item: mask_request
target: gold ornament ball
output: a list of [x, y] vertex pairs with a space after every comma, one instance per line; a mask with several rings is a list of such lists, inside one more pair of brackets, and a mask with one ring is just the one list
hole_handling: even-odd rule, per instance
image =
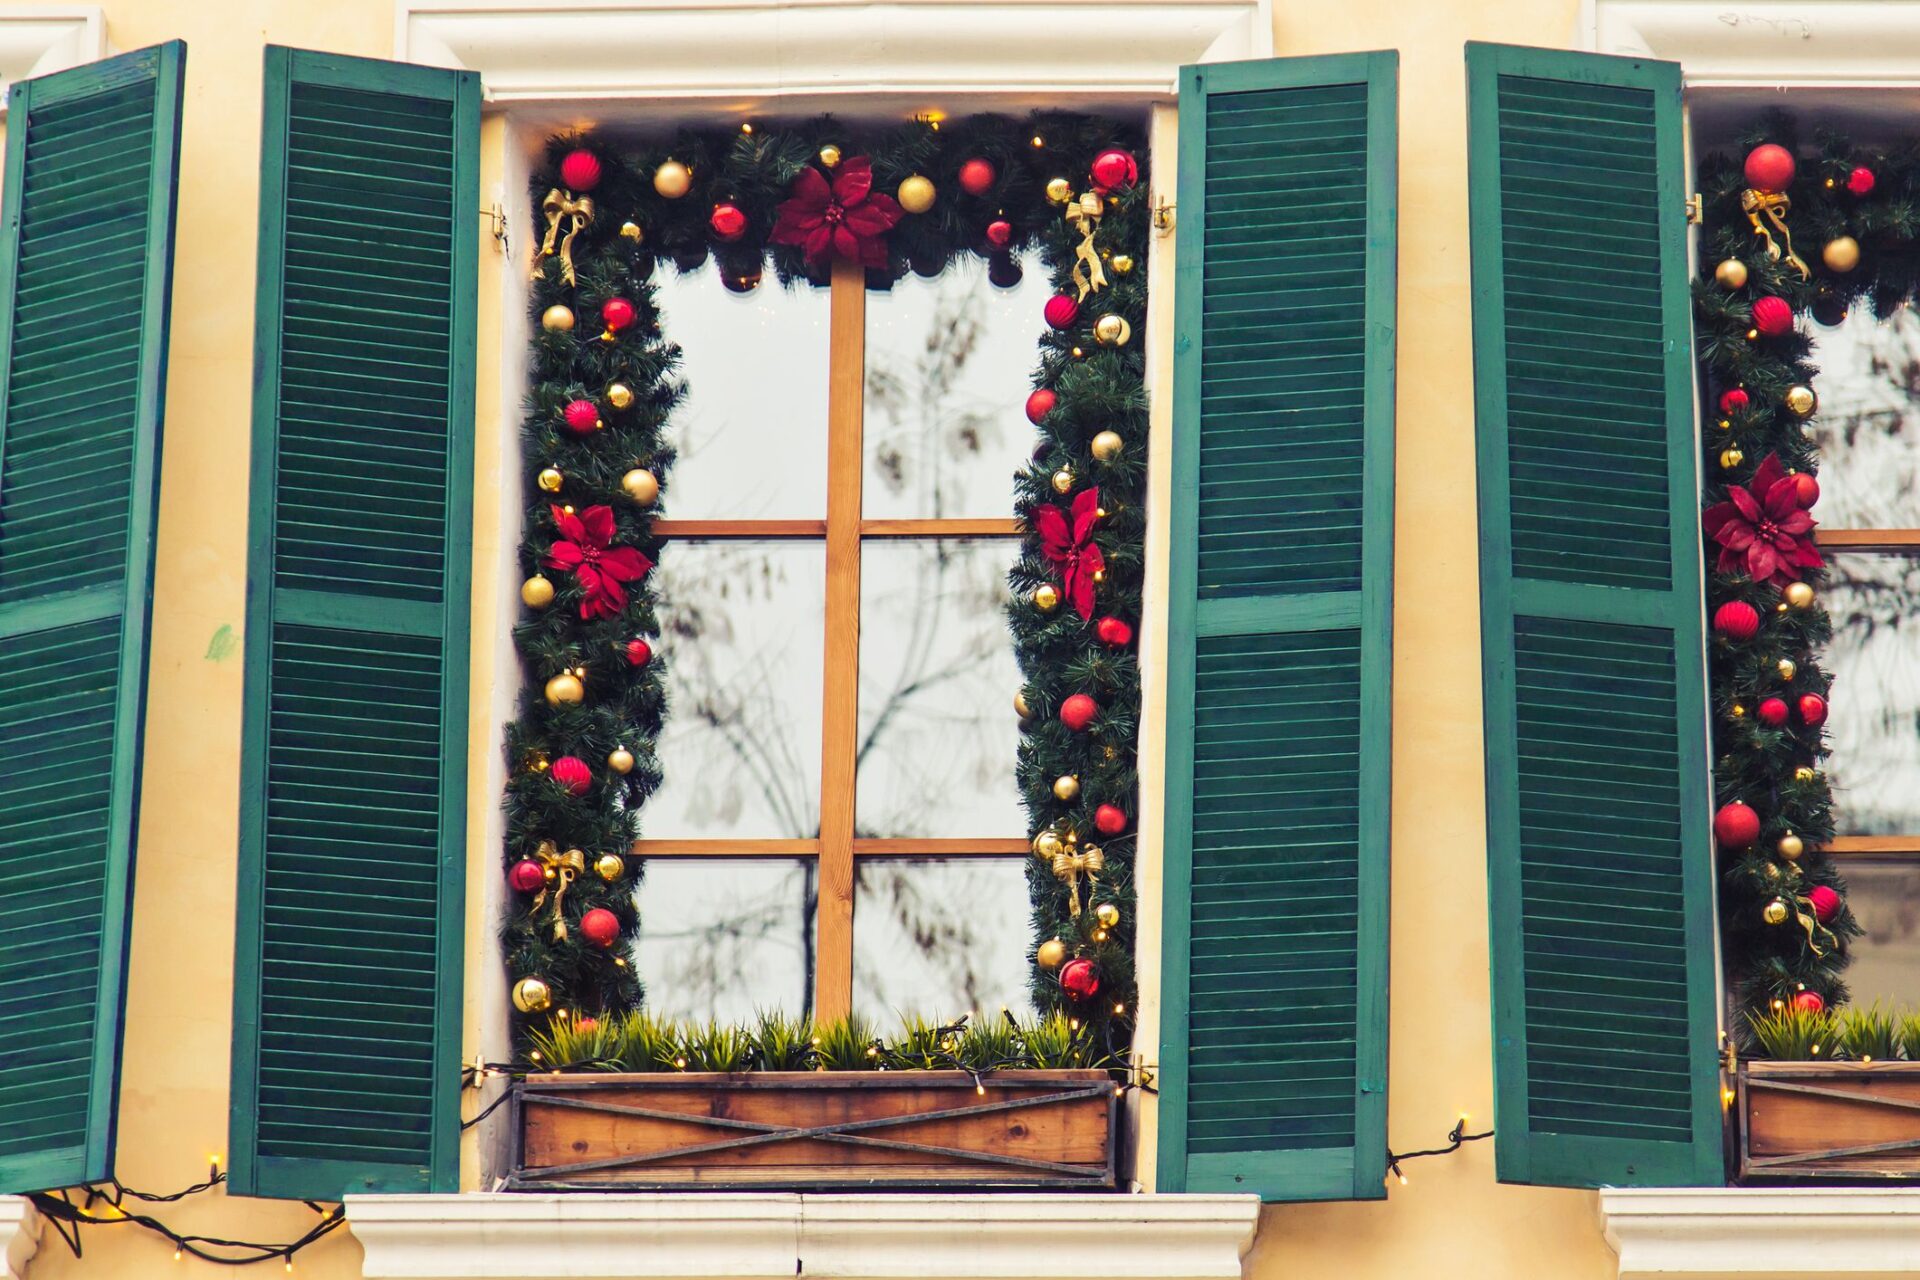
[[1861, 254], [1859, 243], [1852, 236], [1840, 236], [1827, 243], [1822, 249], [1822, 260], [1826, 267], [1833, 272], [1842, 274], [1851, 272], [1859, 265]]
[[1124, 345], [1130, 340], [1131, 332], [1130, 325], [1126, 319], [1116, 314], [1108, 314], [1100, 316], [1094, 325], [1094, 334], [1096, 341], [1105, 346], [1117, 346]]
[[1077, 798], [1081, 789], [1079, 779], [1072, 775], [1063, 775], [1055, 779], [1052, 785], [1052, 791], [1056, 798], [1063, 802], [1070, 802]]
[[1781, 857], [1790, 861], [1797, 860], [1804, 852], [1804, 841], [1796, 834], [1790, 832], [1783, 835], [1778, 842], [1777, 849]]
[[1741, 719], [1747, 714], [1744, 705], [1736, 702], [1732, 704], [1729, 708], [1728, 714], [1731, 719]]
[[1040, 831], [1032, 840], [1032, 848], [1035, 856], [1043, 860], [1050, 861], [1063, 851], [1063, 842], [1055, 832], [1049, 829]]
[[1047, 198], [1054, 203], [1063, 204], [1073, 197], [1071, 183], [1063, 177], [1056, 177], [1048, 181], [1045, 187], [1045, 193]]
[[1056, 937], [1041, 944], [1036, 950], [1036, 963], [1042, 968], [1050, 970], [1058, 968], [1065, 961], [1067, 950], [1064, 941]]
[[690, 189], [692, 179], [690, 171], [684, 164], [675, 160], [668, 160], [659, 166], [653, 178], [653, 184], [657, 193], [666, 199], [678, 199], [684, 197]]
[[558, 469], [549, 467], [542, 470], [539, 474], [537, 479], [538, 487], [543, 491], [551, 493], [558, 493], [564, 485], [564, 477]]
[[1784, 401], [1788, 409], [1798, 417], [1803, 418], [1811, 417], [1817, 407], [1817, 398], [1812, 388], [1802, 385], [1793, 385], [1785, 394]]
[[552, 1000], [550, 988], [543, 980], [535, 977], [520, 979], [513, 987], [512, 998], [515, 1008], [523, 1013], [531, 1014], [543, 1012], [551, 1006]]
[[608, 385], [605, 393], [608, 402], [614, 409], [627, 409], [633, 402], [635, 397], [630, 387], [623, 383], [616, 382]]
[[1013, 706], [1017, 715], [1023, 718], [1031, 716], [1031, 710], [1024, 696], [1024, 690], [1016, 692], [1013, 701]]
[[607, 883], [617, 882], [624, 875], [624, 860], [619, 854], [608, 853], [600, 856], [595, 863], [595, 871]]
[[1741, 465], [1744, 460], [1744, 454], [1739, 448], [1731, 447], [1722, 451], [1719, 458], [1720, 465], [1723, 469], [1730, 470], [1734, 469]]
[[1064, 495], [1070, 493], [1074, 487], [1075, 479], [1074, 474], [1070, 468], [1063, 468], [1056, 471], [1051, 478], [1051, 484], [1056, 493]]
[[545, 309], [541, 317], [542, 328], [550, 332], [564, 332], [573, 330], [575, 322], [574, 312], [564, 304], [555, 304]]
[[1794, 608], [1803, 609], [1811, 606], [1814, 601], [1815, 593], [1812, 586], [1803, 582], [1795, 582], [1788, 585], [1783, 592], [1785, 602]]
[[819, 148], [817, 155], [822, 165], [830, 169], [838, 166], [842, 158], [842, 151], [837, 145], [828, 144]]
[[1730, 258], [1722, 261], [1715, 267], [1715, 277], [1717, 282], [1727, 289], [1735, 290], [1745, 287], [1749, 277], [1748, 269], [1744, 263], [1737, 259]]
[[1110, 462], [1120, 454], [1124, 445], [1123, 439], [1118, 433], [1111, 430], [1103, 430], [1094, 436], [1090, 445], [1092, 455], [1097, 459], [1104, 462]]
[[1113, 928], [1119, 923], [1121, 916], [1119, 909], [1111, 903], [1100, 903], [1095, 908], [1095, 916], [1098, 923], [1105, 928]]
[[643, 239], [643, 231], [638, 223], [631, 221], [624, 221], [619, 230], [620, 236], [635, 243], [640, 243]]
[[1813, 768], [1806, 766], [1801, 766], [1795, 770], [1794, 776], [1796, 780], [1804, 783], [1813, 781], [1816, 776], [1816, 772]]
[[629, 750], [623, 746], [616, 748], [610, 752], [607, 761], [608, 766], [613, 772], [623, 775], [630, 773], [635, 764], [635, 758]]
[[545, 697], [551, 705], [578, 704], [584, 700], [584, 684], [573, 672], [563, 672], [549, 679], [545, 686]]
[[536, 575], [524, 581], [520, 591], [521, 599], [526, 606], [537, 609], [546, 607], [554, 599], [555, 589], [553, 583], [542, 575]]
[[1134, 259], [1128, 254], [1116, 254], [1110, 259], [1110, 264], [1115, 274], [1123, 276], [1129, 274], [1134, 268]]
[[1763, 920], [1770, 925], [1781, 925], [1787, 920], [1789, 913], [1788, 905], [1782, 900], [1776, 899], [1766, 904], [1763, 910]]
[[1797, 672], [1797, 667], [1791, 659], [1781, 658], [1777, 664], [1777, 672], [1782, 680], [1791, 681]]
[[635, 468], [625, 473], [622, 478], [622, 489], [630, 499], [643, 506], [652, 504], [658, 496], [659, 488], [657, 479], [651, 471], [644, 468]]
[[910, 214], [922, 214], [933, 208], [937, 190], [931, 180], [922, 175], [915, 174], [903, 180], [897, 188], [896, 199], [903, 210]]
[[1034, 606], [1043, 612], [1051, 612], [1058, 607], [1060, 600], [1059, 594], [1056, 588], [1049, 584], [1043, 584], [1034, 590], [1032, 598]]

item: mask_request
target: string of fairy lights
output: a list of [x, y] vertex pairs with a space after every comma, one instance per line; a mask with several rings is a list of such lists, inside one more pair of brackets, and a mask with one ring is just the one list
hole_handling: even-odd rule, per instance
[[208, 1178], [174, 1192], [162, 1194], [139, 1191], [116, 1179], [57, 1192], [35, 1192], [28, 1198], [77, 1259], [84, 1256], [83, 1228], [131, 1225], [162, 1237], [173, 1245], [173, 1261], [182, 1263], [189, 1256], [221, 1266], [243, 1266], [280, 1261], [287, 1273], [292, 1273], [297, 1253], [346, 1225], [342, 1206], [305, 1201], [319, 1220], [301, 1236], [285, 1242], [257, 1242], [178, 1231], [150, 1213], [127, 1208], [127, 1201], [155, 1204], [176, 1203], [220, 1187], [228, 1181], [217, 1156], [211, 1158]]

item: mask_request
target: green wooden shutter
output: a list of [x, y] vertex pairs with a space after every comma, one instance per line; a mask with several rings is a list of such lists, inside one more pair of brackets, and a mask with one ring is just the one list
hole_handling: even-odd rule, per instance
[[269, 47], [265, 77], [231, 1134], [232, 1189], [249, 1195], [336, 1199], [346, 1192], [456, 1190], [463, 948], [464, 836], [478, 182], [478, 78], [471, 74]]
[[1561, 1185], [1689, 1185], [1721, 1182], [1713, 912], [1699, 529], [1678, 64], [1476, 44], [1468, 46], [1471, 212], [1498, 1169], [1501, 1180]]
[[1159, 1190], [1257, 1192], [1269, 1199], [1363, 1198], [1384, 1195], [1395, 289], [1397, 55], [1374, 53], [1184, 68], [1179, 137], [1173, 513]]
[[173, 43], [13, 85], [6, 138], [4, 231], [0, 246], [0, 618], [0, 1118], [0, 1193], [102, 1180], [111, 1173], [139, 786], [185, 44]]

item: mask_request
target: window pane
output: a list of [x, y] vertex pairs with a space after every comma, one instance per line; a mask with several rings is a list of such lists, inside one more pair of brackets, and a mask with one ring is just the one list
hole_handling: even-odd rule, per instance
[[642, 811], [642, 836], [649, 838], [808, 838], [818, 834], [824, 627], [824, 547], [817, 541], [687, 541], [668, 544], [656, 569], [669, 708], [658, 748], [666, 780]]
[[1812, 360], [1819, 368], [1820, 409], [1812, 423], [1812, 435], [1821, 453], [1819, 520], [1833, 529], [1906, 528], [1920, 526], [1920, 399], [1920, 317], [1905, 309], [1880, 322], [1865, 305], [1855, 307], [1842, 324], [1830, 329], [1816, 326]]
[[1835, 681], [1827, 728], [1833, 754], [1827, 765], [1834, 788], [1836, 828], [1841, 834], [1920, 834], [1920, 561], [1901, 555], [1843, 554], [1830, 556], [1831, 575], [1824, 601], [1834, 624], [1834, 637], [1825, 659]]
[[863, 509], [867, 518], [997, 517], [1011, 515], [1012, 475], [1025, 460], [1033, 434], [1024, 414], [1048, 279], [1035, 254], [1028, 254], [1022, 284], [1004, 290], [988, 282], [986, 262], [965, 254], [936, 279], [908, 276], [887, 292], [869, 292], [867, 305]]
[[669, 435], [679, 452], [665, 514], [674, 518], [825, 518], [828, 364], [828, 292], [806, 286], [786, 291], [770, 277], [750, 294], [733, 294], [720, 284], [713, 265], [682, 275], [663, 265], [658, 296], [666, 335], [683, 349], [680, 369], [688, 394], [670, 418]]
[[1026, 826], [1014, 775], [1019, 732], [1011, 701], [1021, 682], [1005, 617], [1006, 574], [1019, 548], [1009, 539], [868, 539], [862, 548], [856, 831], [863, 837], [1004, 837], [1025, 835]]
[[1867, 1004], [1878, 998], [1909, 1008], [1920, 998], [1920, 864], [1848, 858], [1839, 865], [1848, 887], [1847, 904], [1866, 932], [1849, 945], [1853, 960], [1845, 975], [1854, 1003]]
[[629, 954], [645, 987], [645, 1005], [659, 1016], [744, 1023], [763, 1010], [800, 1014], [810, 1009], [814, 964], [815, 862], [811, 861], [724, 858], [649, 859], [635, 896], [640, 915], [639, 932]]
[[1003, 1007], [1024, 1018], [1033, 1011], [1027, 987], [1031, 916], [1023, 857], [972, 856], [934, 859], [860, 857], [856, 862], [853, 996], [855, 1009], [885, 1025], [898, 1012], [945, 1020], [971, 1011], [977, 1019], [998, 1018]]

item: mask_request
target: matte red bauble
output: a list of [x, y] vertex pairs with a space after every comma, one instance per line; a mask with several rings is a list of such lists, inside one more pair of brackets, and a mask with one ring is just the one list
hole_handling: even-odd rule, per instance
[[1061, 987], [1071, 996], [1077, 999], [1089, 999], [1098, 994], [1101, 985], [1098, 972], [1092, 961], [1080, 956], [1069, 961], [1060, 970], [1059, 979]]
[[1841, 898], [1837, 891], [1828, 886], [1820, 885], [1809, 890], [1806, 896], [1817, 921], [1822, 924], [1830, 922], [1837, 913], [1841, 904]]
[[1041, 425], [1046, 416], [1054, 407], [1057, 401], [1056, 393], [1045, 387], [1033, 391], [1027, 399], [1025, 407], [1026, 414], [1032, 424]]
[[517, 863], [509, 870], [509, 884], [515, 891], [526, 893], [536, 892], [545, 885], [545, 873], [541, 864], [528, 858]]
[[714, 206], [709, 219], [710, 228], [716, 238], [724, 242], [738, 241], [745, 233], [748, 223], [746, 214], [736, 205], [729, 203], [721, 203]]
[[1113, 647], [1120, 648], [1130, 644], [1133, 638], [1133, 629], [1130, 624], [1119, 618], [1108, 616], [1100, 619], [1095, 626], [1096, 635], [1101, 642]]
[[632, 638], [625, 645], [625, 656], [630, 665], [637, 667], [644, 666], [650, 661], [652, 654], [651, 647], [645, 639], [639, 638]]
[[1801, 696], [1798, 702], [1798, 711], [1803, 722], [1809, 727], [1819, 727], [1828, 716], [1828, 703], [1820, 694], [1809, 693]]
[[1099, 154], [1093, 162], [1090, 171], [1094, 184], [1106, 190], [1120, 190], [1132, 187], [1137, 183], [1139, 174], [1137, 161], [1129, 152], [1119, 149], [1111, 149]]
[[1793, 315], [1791, 307], [1784, 299], [1774, 296], [1765, 296], [1755, 300], [1752, 306], [1752, 318], [1754, 326], [1763, 336], [1778, 337], [1790, 332], [1793, 326]]
[[625, 298], [615, 297], [607, 300], [603, 305], [601, 310], [603, 322], [608, 330], [617, 333], [632, 325], [636, 318], [636, 312], [632, 303]]
[[580, 925], [582, 935], [590, 942], [603, 948], [611, 947], [620, 937], [619, 919], [608, 909], [595, 907], [582, 914]]
[[1732, 388], [1722, 394], [1719, 401], [1720, 412], [1725, 415], [1732, 415], [1744, 411], [1750, 403], [1750, 397], [1744, 389]]
[[1005, 248], [1010, 244], [1013, 237], [1013, 228], [1011, 223], [1004, 219], [996, 219], [988, 224], [985, 230], [985, 239], [993, 248]]
[[1826, 1001], [1818, 993], [1811, 991], [1800, 991], [1793, 997], [1792, 1006], [1797, 1011], [1812, 1013], [1818, 1013], [1824, 1011], [1826, 1007]]
[[1074, 694], [1065, 699], [1061, 704], [1059, 715], [1061, 722], [1069, 729], [1076, 732], [1084, 730], [1099, 713], [1099, 706], [1091, 696], [1084, 694]]
[[1097, 807], [1094, 816], [1094, 824], [1097, 831], [1104, 836], [1110, 837], [1118, 835], [1125, 831], [1127, 824], [1126, 814], [1119, 807], [1109, 804], [1103, 804]]
[[1058, 294], [1049, 298], [1043, 309], [1043, 315], [1047, 324], [1057, 330], [1063, 330], [1073, 325], [1079, 315], [1080, 307], [1076, 299], [1066, 294]]
[[1785, 191], [1794, 178], [1796, 166], [1792, 153], [1778, 144], [1767, 143], [1754, 148], [1745, 159], [1744, 174], [1748, 186], [1762, 192], [1776, 193]]
[[992, 188], [997, 176], [995, 168], [991, 162], [983, 158], [976, 157], [965, 161], [960, 168], [958, 175], [959, 184], [966, 193], [977, 197], [985, 194]]
[[592, 773], [585, 761], [575, 756], [564, 756], [552, 761], [549, 773], [553, 780], [574, 796], [584, 795], [592, 783]]
[[1863, 165], [1852, 169], [1846, 180], [1846, 187], [1849, 193], [1857, 197], [1864, 197], [1873, 191], [1875, 186], [1875, 176], [1871, 170]]
[[559, 170], [561, 185], [572, 191], [590, 191], [598, 184], [602, 176], [602, 167], [600, 161], [590, 150], [577, 149], [570, 152], [562, 159]]
[[1778, 727], [1785, 724], [1789, 716], [1789, 707], [1783, 698], [1769, 697], [1760, 701], [1755, 710], [1756, 717], [1761, 723], [1770, 727]]
[[1713, 829], [1716, 838], [1721, 845], [1734, 849], [1743, 849], [1751, 846], [1759, 837], [1761, 824], [1758, 815], [1752, 808], [1741, 802], [1735, 801], [1722, 806], [1716, 813], [1713, 820]]
[[1816, 504], [1820, 495], [1820, 488], [1816, 477], [1808, 473], [1796, 473], [1793, 478], [1795, 498], [1802, 509], [1809, 509]]
[[1760, 623], [1760, 615], [1755, 607], [1743, 601], [1729, 601], [1718, 607], [1713, 618], [1713, 626], [1716, 632], [1733, 640], [1744, 641], [1750, 639], [1757, 633]]
[[568, 429], [579, 435], [589, 435], [600, 425], [600, 416], [597, 405], [590, 400], [576, 399], [568, 403], [563, 412], [564, 421]]

